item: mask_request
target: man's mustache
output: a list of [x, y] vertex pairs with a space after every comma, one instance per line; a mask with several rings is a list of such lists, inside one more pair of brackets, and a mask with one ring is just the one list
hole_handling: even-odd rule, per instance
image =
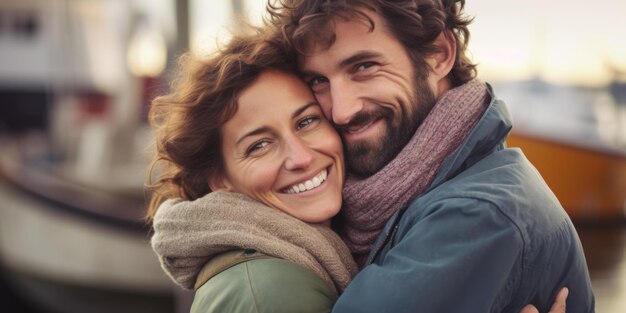
[[367, 111], [363, 111], [356, 113], [349, 123], [341, 125], [335, 125], [336, 129], [340, 132], [348, 132], [352, 128], [358, 128], [371, 122], [380, 119], [385, 119], [389, 120], [393, 117], [393, 112], [389, 109], [381, 107], [377, 107]]

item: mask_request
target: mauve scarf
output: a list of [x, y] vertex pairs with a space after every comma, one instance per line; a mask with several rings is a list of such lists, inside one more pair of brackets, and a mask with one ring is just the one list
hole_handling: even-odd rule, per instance
[[276, 209], [267, 206], [242, 194], [230, 192], [214, 192], [194, 201], [168, 200], [159, 207], [153, 222], [154, 233], [151, 239], [152, 248], [156, 253], [165, 272], [180, 286], [187, 289], [193, 289], [197, 277], [203, 266], [212, 258], [227, 251], [250, 248], [255, 249], [265, 254], [294, 262], [310, 269], [318, 275], [336, 292], [342, 292], [356, 273], [357, 269], [348, 249], [339, 237], [328, 227], [317, 224], [308, 224]]
[[405, 207], [428, 188], [444, 160], [459, 147], [484, 112], [489, 100], [486, 84], [477, 78], [467, 83], [444, 93], [408, 143], [396, 157], [380, 171], [365, 179], [358, 179], [348, 176], [343, 193], [344, 200], [342, 212], [343, 216], [339, 231], [360, 267], [364, 266], [365, 262], [374, 242], [388, 220], [396, 211]]

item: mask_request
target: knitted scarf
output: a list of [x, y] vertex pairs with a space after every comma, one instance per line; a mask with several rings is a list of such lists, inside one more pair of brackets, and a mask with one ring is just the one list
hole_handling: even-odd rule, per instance
[[485, 82], [475, 79], [465, 84], [450, 90], [442, 95], [411, 139], [399, 154], [381, 170], [368, 178], [358, 179], [348, 176], [343, 193], [344, 200], [342, 213], [343, 217], [340, 234], [349, 247], [359, 266], [363, 266], [375, 240], [393, 214], [406, 206], [429, 187], [444, 160], [456, 150], [485, 111], [489, 99]]
[[268, 255], [294, 262], [310, 269], [318, 275], [336, 292], [342, 292], [356, 273], [357, 269], [348, 249], [338, 236], [330, 228], [315, 224], [308, 224], [276, 209], [269, 207], [242, 194], [227, 192], [214, 192], [194, 201], [168, 200], [159, 207], [153, 223], [154, 233], [151, 240], [152, 248], [156, 253], [164, 270], [177, 284], [186, 289], [192, 289], [197, 276], [205, 264], [213, 257], [230, 250], [251, 248]]

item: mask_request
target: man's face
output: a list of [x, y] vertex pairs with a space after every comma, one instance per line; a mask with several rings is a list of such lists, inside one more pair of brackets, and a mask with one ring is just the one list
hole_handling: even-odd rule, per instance
[[391, 34], [377, 14], [367, 12], [375, 24], [375, 29], [370, 32], [369, 25], [360, 20], [345, 21], [341, 19], [334, 20], [336, 40], [328, 50], [316, 50], [309, 54], [301, 57], [299, 63], [304, 79], [309, 83], [327, 118], [332, 121], [340, 133], [346, 147], [347, 168], [351, 174], [360, 177], [367, 177], [379, 171], [397, 155], [407, 143], [437, 100], [430, 87], [437, 83], [429, 81], [428, 75], [424, 73], [415, 73], [415, 68], [402, 44]]

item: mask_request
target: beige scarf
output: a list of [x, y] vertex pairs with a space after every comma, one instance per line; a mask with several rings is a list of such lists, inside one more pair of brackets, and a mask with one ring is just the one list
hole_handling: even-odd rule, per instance
[[346, 246], [332, 230], [325, 226], [305, 223], [281, 211], [264, 205], [242, 194], [227, 192], [214, 192], [194, 201], [169, 200], [160, 205], [154, 220], [154, 233], [151, 242], [164, 270], [177, 284], [187, 289], [192, 289], [197, 276], [205, 264], [212, 258], [226, 251], [251, 248], [268, 255], [294, 262], [310, 269], [318, 275], [336, 292], [342, 292], [356, 273], [357, 268]]
[[463, 85], [448, 91], [440, 98], [417, 131], [398, 156], [377, 173], [365, 179], [348, 178], [343, 193], [344, 199], [341, 222], [339, 224], [339, 231], [352, 252], [359, 266], [363, 266], [374, 242], [391, 216], [398, 210], [405, 207], [430, 186], [444, 160], [458, 148], [485, 111], [489, 100], [486, 84], [477, 78]]

